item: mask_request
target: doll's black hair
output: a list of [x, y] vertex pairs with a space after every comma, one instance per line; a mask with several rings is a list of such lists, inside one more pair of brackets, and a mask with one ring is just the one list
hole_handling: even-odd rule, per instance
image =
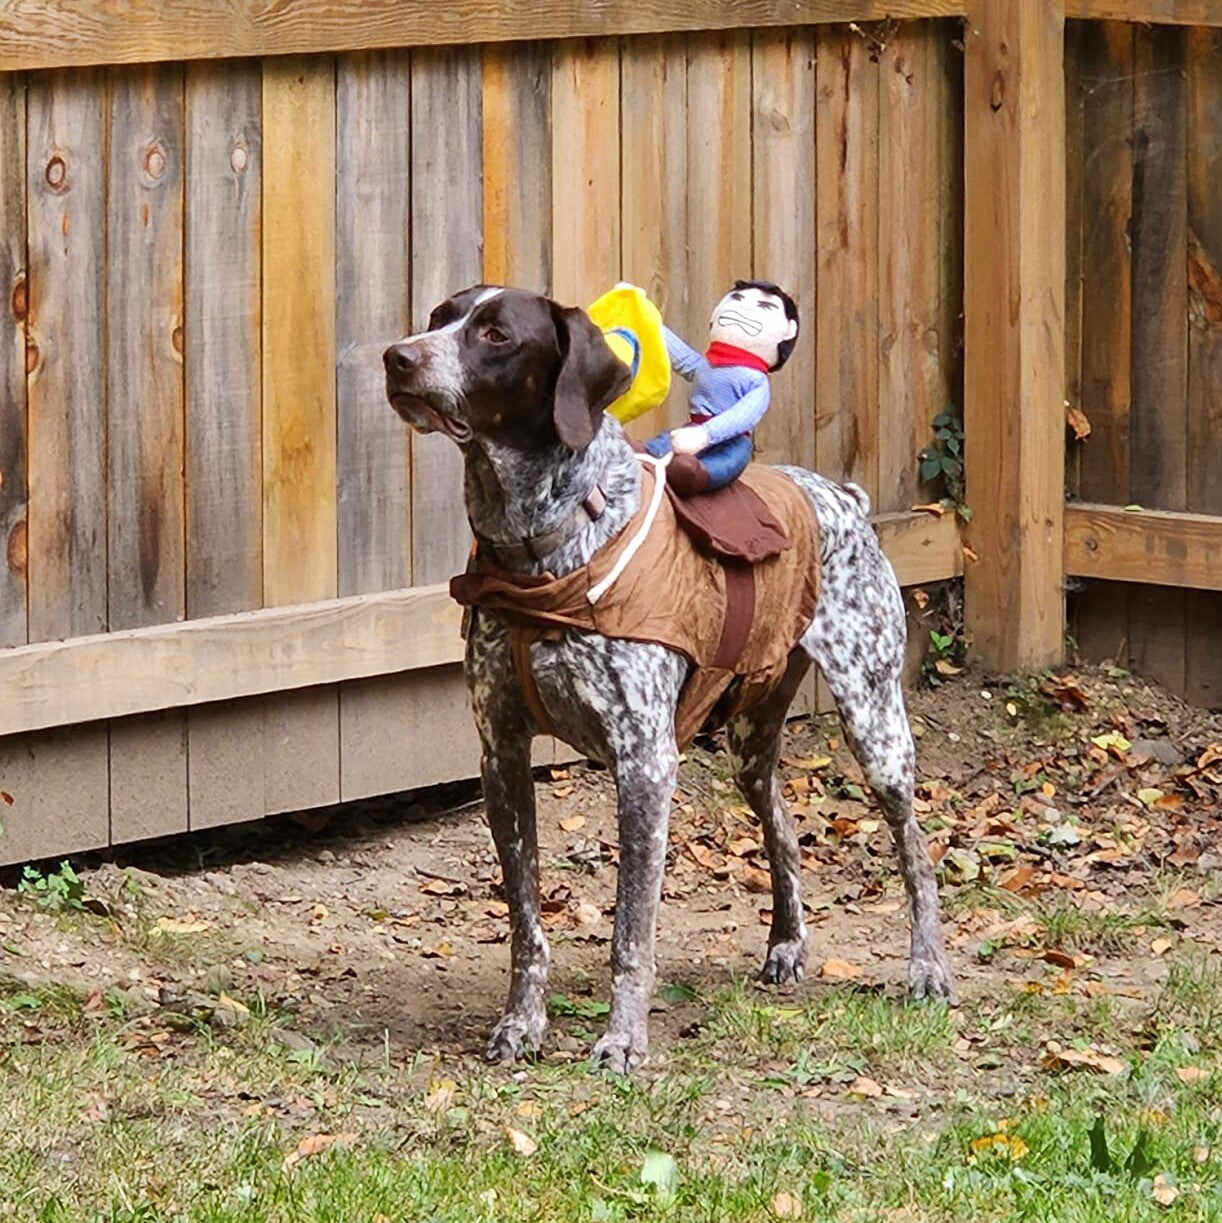
[[731, 291], [753, 288], [779, 298], [782, 302], [786, 317], [796, 323], [795, 333], [793, 337], [778, 344], [777, 361], [771, 367], [772, 373], [780, 369], [785, 363], [793, 350], [800, 331], [800, 320], [797, 306], [793, 298], [775, 283], [762, 280], [736, 280]]

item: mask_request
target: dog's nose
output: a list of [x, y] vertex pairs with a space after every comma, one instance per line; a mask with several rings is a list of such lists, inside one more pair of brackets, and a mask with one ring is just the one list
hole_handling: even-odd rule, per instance
[[409, 377], [420, 365], [420, 355], [415, 345], [404, 343], [399, 343], [390, 346], [385, 350], [383, 358], [386, 371], [388, 375], [399, 378]]

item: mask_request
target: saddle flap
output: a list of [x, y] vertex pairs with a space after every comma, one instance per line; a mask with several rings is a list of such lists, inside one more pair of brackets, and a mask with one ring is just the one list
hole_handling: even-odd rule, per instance
[[791, 547], [791, 539], [783, 524], [761, 497], [740, 478], [721, 489], [684, 498], [679, 497], [667, 488], [678, 524], [701, 549], [723, 559], [743, 561], [753, 564], [778, 555]]

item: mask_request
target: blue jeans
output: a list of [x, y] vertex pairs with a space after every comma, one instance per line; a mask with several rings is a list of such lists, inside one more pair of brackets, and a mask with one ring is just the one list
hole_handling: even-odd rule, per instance
[[[706, 448], [695, 457], [707, 473], [709, 478], [708, 490], [711, 491], [729, 484], [741, 474], [753, 457], [753, 445], [750, 435], [741, 434]], [[659, 459], [671, 451], [670, 431], [664, 431], [645, 443], [646, 451]]]

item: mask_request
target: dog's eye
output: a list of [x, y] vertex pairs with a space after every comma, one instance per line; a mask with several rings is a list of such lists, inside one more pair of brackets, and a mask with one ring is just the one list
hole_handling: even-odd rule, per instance
[[508, 343], [510, 340], [510, 336], [498, 327], [490, 325], [484, 328], [481, 332], [481, 338], [485, 341], [497, 345]]

